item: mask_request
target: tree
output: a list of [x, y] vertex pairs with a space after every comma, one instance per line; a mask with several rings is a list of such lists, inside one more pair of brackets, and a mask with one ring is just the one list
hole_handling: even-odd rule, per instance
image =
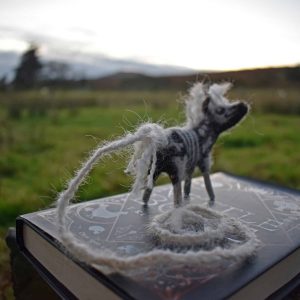
[[5, 75], [1, 78], [0, 79], [0, 90], [5, 90], [7, 85], [7, 78]]
[[42, 65], [40, 62], [37, 54], [38, 48], [36, 45], [30, 45], [29, 49], [22, 55], [21, 60], [19, 65], [16, 69], [14, 81], [13, 80], [14, 85], [18, 88], [30, 88], [34, 87], [37, 81], [39, 73], [42, 67]]

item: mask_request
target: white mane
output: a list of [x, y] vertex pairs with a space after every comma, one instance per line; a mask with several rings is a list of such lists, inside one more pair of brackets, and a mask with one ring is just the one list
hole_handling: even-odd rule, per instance
[[196, 82], [190, 89], [188, 94], [185, 99], [186, 121], [186, 127], [191, 128], [196, 127], [202, 121], [204, 117], [203, 108], [202, 110], [203, 103], [208, 96], [218, 105], [228, 105], [229, 103], [228, 99], [224, 97], [224, 96], [231, 87], [231, 83], [226, 82], [221, 84], [213, 84], [209, 87], [201, 82]]

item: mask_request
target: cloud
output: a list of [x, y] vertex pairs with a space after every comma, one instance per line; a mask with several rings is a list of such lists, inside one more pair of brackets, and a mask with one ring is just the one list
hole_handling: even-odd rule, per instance
[[[39, 53], [42, 60], [47, 61], [55, 60], [65, 62], [71, 66], [78, 73], [84, 74], [88, 77], [105, 76], [117, 72], [133, 72], [156, 76], [178, 74], [184, 74], [194, 72], [191, 68], [176, 66], [169, 64], [157, 64], [143, 61], [141, 58], [116, 58], [105, 54], [93, 47], [93, 41], [99, 38], [96, 32], [92, 30], [73, 26], [69, 26], [68, 28], [64, 28], [60, 35], [55, 35], [55, 33], [47, 30], [42, 33], [23, 28], [11, 26], [0, 26], [0, 42], [2, 38], [8, 37], [17, 41], [23, 45], [22, 50], [15, 49], [11, 51], [22, 53], [25, 49], [24, 44], [35, 43], [40, 47]], [[4, 72], [2, 67], [0, 74]], [[82, 37], [80, 39], [78, 35]]]
[[[40, 34], [23, 29], [6, 26], [0, 26], [0, 39], [10, 38], [20, 42], [33, 42], [40, 46], [39, 54], [42, 61], [58, 61], [67, 63], [76, 74], [83, 74], [87, 77], [95, 77], [104, 76], [118, 72], [132, 72], [145, 74], [154, 76], [189, 73], [194, 71], [188, 68], [166, 65], [151, 64], [133, 59], [122, 59], [111, 57], [102, 53], [87, 51], [88, 40], [79, 40], [72, 39], [72, 35], [66, 37], [65, 39], [47, 34]], [[17, 64], [23, 50], [16, 49], [11, 51], [1, 51], [0, 47], [0, 76], [8, 74], [11, 79], [13, 71]], [[92, 38], [94, 35], [93, 31], [89, 31], [71, 26], [68, 30], [71, 32], [81, 32]]]

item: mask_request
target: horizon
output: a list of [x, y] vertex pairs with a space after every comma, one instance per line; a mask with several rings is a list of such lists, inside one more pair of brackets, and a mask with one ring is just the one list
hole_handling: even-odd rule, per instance
[[243, 2], [235, 0], [230, 0], [225, 3], [217, 0], [213, 0], [209, 2], [189, 0], [183, 5], [178, 1], [165, 1], [161, 3], [156, 0], [150, 4], [132, 0], [125, 3], [117, 0], [106, 2], [91, 0], [78, 0], [75, 5], [71, 0], [54, 0], [50, 2], [38, 0], [27, 0], [25, 5], [21, 0], [2, 0], [0, 15], [0, 77], [17, 65], [20, 56], [26, 49], [29, 43], [33, 42], [40, 46], [40, 59], [63, 61], [70, 64], [79, 72], [85, 73], [89, 78], [93, 75], [102, 76], [119, 72], [136, 72], [155, 76], [199, 72], [218, 72], [262, 68], [300, 65], [300, 35], [297, 30], [300, 24], [297, 12], [300, 8], [300, 2], [295, 0], [280, 1], [275, 0]]
[[[169, 65], [165, 65], [146, 63], [141, 63], [133, 61], [124, 61], [121, 65], [124, 63], [130, 66], [127, 68], [122, 68], [122, 66], [118, 66], [115, 70], [102, 70], [97, 68], [97, 67], [89, 69], [90, 65], [84, 66], [88, 69], [81, 68], [78, 73], [75, 71], [78, 71], [76, 63], [72, 63], [72, 61], [67, 61], [58, 59], [53, 62], [66, 63], [67, 67], [71, 67], [71, 76], [69, 79], [73, 80], [74, 78], [91, 80], [114, 76], [121, 74], [132, 74], [153, 77], [166, 77], [187, 76], [209, 74], [237, 72], [271, 69], [292, 68], [296, 68], [300, 66], [300, 63], [281, 65], [272, 65], [242, 68], [218, 70], [199, 70]], [[5, 78], [6, 82], [9, 83], [13, 80], [15, 70], [19, 63], [23, 53], [14, 53], [19, 57], [15, 59], [15, 63], [8, 67], [10, 68], [3, 71], [1, 68], [1, 54], [3, 54], [0, 49], [0, 78]], [[42, 64], [53, 61], [38, 57]], [[10, 52], [6, 52], [10, 54], [13, 54]]]

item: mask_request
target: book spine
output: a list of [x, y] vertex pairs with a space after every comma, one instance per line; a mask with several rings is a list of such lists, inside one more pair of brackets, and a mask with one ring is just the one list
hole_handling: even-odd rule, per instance
[[18, 246], [20, 251], [38, 273], [41, 277], [54, 291], [61, 299], [75, 300], [77, 298], [49, 272], [27, 249], [24, 242], [24, 238], [23, 231], [24, 223], [29, 226], [35, 230], [34, 226], [32, 226], [30, 222], [28, 222], [21, 217], [16, 218], [16, 238]]

